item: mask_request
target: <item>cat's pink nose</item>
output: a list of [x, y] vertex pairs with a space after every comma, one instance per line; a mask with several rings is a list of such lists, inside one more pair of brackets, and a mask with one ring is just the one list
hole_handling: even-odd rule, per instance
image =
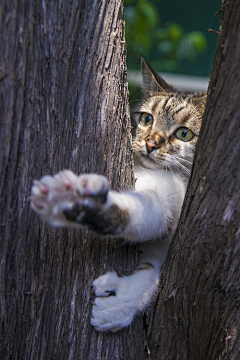
[[146, 146], [148, 153], [152, 152], [153, 150], [158, 148], [158, 147], [155, 142], [147, 141], [146, 142]]

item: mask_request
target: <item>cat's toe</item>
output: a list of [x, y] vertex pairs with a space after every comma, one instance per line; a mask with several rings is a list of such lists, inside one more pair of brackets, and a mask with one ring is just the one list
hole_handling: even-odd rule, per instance
[[134, 318], [135, 312], [131, 307], [128, 307], [126, 303], [121, 301], [118, 296], [112, 296], [108, 297], [96, 297], [92, 310], [92, 316], [90, 322], [92, 326], [94, 326], [97, 331], [108, 331], [115, 332], [121, 329], [130, 325]]
[[80, 196], [87, 197], [94, 197], [96, 201], [100, 203], [104, 203], [106, 200], [106, 198], [109, 188], [108, 180], [103, 176], [95, 174], [85, 174], [78, 177], [76, 187], [77, 185], [77, 190], [80, 195]]
[[62, 185], [65, 189], [66, 190], [75, 190], [76, 188], [76, 184], [78, 177], [78, 176], [74, 174], [71, 170], [64, 170], [62, 171], [61, 171], [53, 177], [55, 180], [62, 184]]
[[48, 208], [48, 203], [49, 193], [54, 182], [53, 178], [49, 176], [46, 176], [39, 180], [34, 180], [33, 185], [31, 189], [31, 195], [30, 200], [31, 200], [30, 204], [33, 209], [39, 214], [42, 214], [47, 212]]
[[113, 272], [109, 272], [101, 276], [93, 281], [92, 286], [96, 296], [106, 297], [107, 296], [112, 295], [116, 292], [120, 279], [115, 271], [111, 271]]
[[39, 198], [39, 199], [34, 196], [31, 199], [30, 205], [33, 210], [40, 215], [46, 214], [48, 211], [48, 202], [43, 199]]

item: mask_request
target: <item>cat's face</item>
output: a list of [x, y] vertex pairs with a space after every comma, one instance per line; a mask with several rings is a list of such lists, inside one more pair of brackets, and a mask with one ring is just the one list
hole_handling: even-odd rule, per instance
[[170, 86], [154, 72], [144, 60], [142, 64], [144, 86], [144, 98], [138, 104], [131, 115], [137, 124], [136, 135], [133, 144], [134, 152], [145, 167], [153, 169], [162, 168], [168, 170], [175, 170], [187, 176], [190, 172], [195, 148], [201, 126], [201, 122], [205, 106], [206, 97], [202, 93], [198, 95], [180, 92]]

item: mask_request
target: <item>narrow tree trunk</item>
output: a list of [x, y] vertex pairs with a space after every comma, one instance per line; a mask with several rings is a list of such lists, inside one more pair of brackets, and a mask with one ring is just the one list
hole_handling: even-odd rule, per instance
[[1, 359], [145, 359], [141, 319], [136, 321], [134, 326], [117, 334], [98, 334], [90, 325], [91, 300], [90, 293], [92, 280], [110, 269], [127, 272], [132, 270], [136, 256], [134, 248], [120, 247], [113, 241], [100, 240], [79, 231], [52, 228], [40, 222], [37, 216], [30, 210], [28, 201], [32, 180], [47, 174], [53, 174], [66, 167], [77, 173], [96, 172], [110, 176], [110, 182], [113, 188], [131, 187], [133, 182], [130, 146], [130, 127], [126, 79], [126, 51], [124, 34], [123, 5], [122, 0], [100, 1], [89, 0], [51, 1], [2, 0], [0, 6], [0, 19], [1, 67], [0, 71], [1, 111], [0, 156], [1, 178], [1, 266], [0, 270], [1, 330]]
[[151, 334], [150, 335], [153, 359], [186, 359], [203, 360], [228, 359], [240, 359], [240, 314], [239, 310], [240, 288], [240, 233], [239, 229], [240, 211], [240, 169], [239, 164], [240, 144], [239, 121], [240, 105], [239, 101], [240, 83], [240, 3], [232, 0], [227, 2], [227, 8], [224, 15], [222, 32], [220, 37], [213, 67], [206, 109], [191, 180], [179, 225], [163, 269], [161, 279], [161, 286]]

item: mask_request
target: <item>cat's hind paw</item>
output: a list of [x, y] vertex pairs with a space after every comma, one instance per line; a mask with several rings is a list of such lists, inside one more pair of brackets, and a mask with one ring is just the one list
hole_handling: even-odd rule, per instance
[[135, 300], [132, 296], [131, 288], [128, 287], [128, 282], [127, 277], [118, 277], [115, 272], [109, 272], [102, 276], [101, 276], [94, 281], [92, 285], [96, 296], [92, 310], [91, 325], [94, 326], [97, 331], [108, 331], [115, 332], [131, 324], [135, 315], [138, 310], [138, 306]]

